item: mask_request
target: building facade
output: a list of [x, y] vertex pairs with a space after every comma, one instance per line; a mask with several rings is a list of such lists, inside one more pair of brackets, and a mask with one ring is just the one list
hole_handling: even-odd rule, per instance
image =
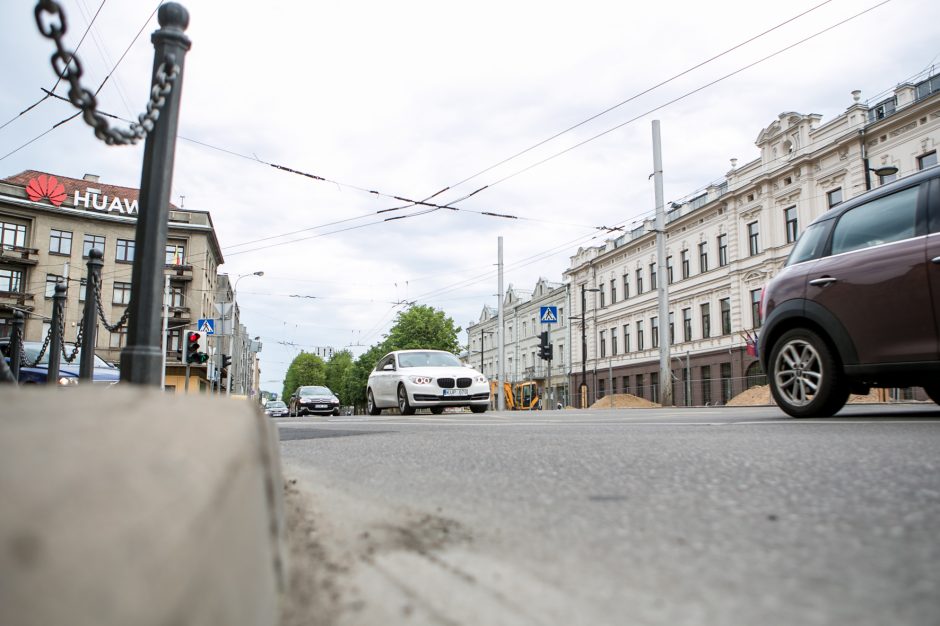
[[[96, 248], [104, 253], [100, 296], [105, 319], [112, 325], [123, 316], [133, 292], [131, 281], [138, 207], [138, 190], [104, 183], [92, 174], [76, 179], [30, 170], [0, 181], [0, 336], [9, 336], [14, 310], [25, 313], [25, 340], [42, 341], [48, 333], [55, 284], [62, 280], [68, 287], [65, 308], [65, 341], [74, 341], [83, 314], [89, 250]], [[209, 213], [170, 206], [164, 274], [167, 280], [167, 388], [181, 390], [184, 385], [182, 355], [183, 331], [194, 328], [200, 318], [218, 318], [215, 295], [223, 258]], [[96, 354], [116, 365], [126, 341], [127, 326], [111, 333], [98, 321]], [[208, 364], [191, 368], [190, 390], [208, 390], [213, 367]], [[221, 351], [220, 338], [204, 338], [203, 349], [214, 355]]]
[[[673, 384], [673, 402], [678, 405], [721, 405], [750, 386], [766, 382], [750, 342], [761, 327], [761, 288], [783, 265], [796, 238], [811, 221], [835, 205], [879, 185], [936, 164], [940, 129], [940, 77], [929, 77], [917, 83], [899, 85], [891, 96], [871, 107], [860, 102], [860, 92], [853, 92], [854, 102], [836, 119], [823, 123], [820, 116], [785, 112], [759, 133], [756, 142], [760, 157], [738, 168], [732, 159], [732, 169], [718, 182], [684, 200], [666, 207], [665, 267], [658, 267], [654, 222], [650, 220], [600, 246], [578, 250], [564, 276], [576, 295], [585, 288], [586, 353], [576, 344], [576, 358], [586, 362], [587, 405], [610, 393], [629, 393], [659, 402], [662, 384]], [[659, 324], [669, 326], [672, 381], [659, 381]], [[669, 320], [658, 320], [658, 288], [663, 281], [668, 291]], [[580, 298], [574, 298], [573, 316], [582, 315]], [[572, 388], [581, 388], [581, 375], [572, 378]]]

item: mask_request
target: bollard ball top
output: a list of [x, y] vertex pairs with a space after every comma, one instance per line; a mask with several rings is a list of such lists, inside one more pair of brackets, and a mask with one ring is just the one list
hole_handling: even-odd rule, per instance
[[174, 2], [168, 2], [161, 5], [158, 11], [158, 22], [162, 28], [179, 29], [177, 30], [185, 31], [189, 23], [189, 14], [186, 8], [179, 4]]

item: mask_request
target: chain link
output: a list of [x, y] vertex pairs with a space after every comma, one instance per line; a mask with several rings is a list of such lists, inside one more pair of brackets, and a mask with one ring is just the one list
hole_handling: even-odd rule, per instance
[[95, 94], [80, 84], [83, 69], [78, 57], [64, 46], [63, 37], [67, 30], [65, 16], [60, 5], [53, 0], [39, 0], [35, 9], [36, 22], [41, 35], [55, 42], [56, 50], [52, 57], [52, 63], [55, 73], [68, 81], [70, 85], [68, 94], [70, 102], [82, 111], [84, 121], [94, 128], [95, 135], [109, 145], [122, 145], [135, 144], [152, 130], [179, 74], [179, 68], [173, 55], [166, 55], [156, 72], [156, 81], [152, 87], [146, 113], [138, 115], [138, 122], [131, 124], [129, 129], [110, 128], [107, 119], [98, 111]]
[[78, 325], [78, 329], [73, 349], [70, 355], [66, 352], [66, 343], [64, 333], [64, 320], [60, 325], [61, 333], [61, 350], [63, 358], [67, 363], [72, 363], [75, 359], [81, 349], [84, 326], [84, 316]]
[[122, 328], [127, 321], [130, 311], [130, 302], [120, 319], [114, 324], [109, 324], [104, 315], [101, 297], [101, 289], [100, 278], [94, 274], [91, 276], [98, 315], [104, 327], [110, 332], [115, 332]]
[[18, 330], [19, 339], [18, 341], [20, 353], [21, 367], [37, 367], [42, 360], [51, 340], [53, 329], [50, 325], [50, 327], [40, 351], [37, 357], [34, 361], [30, 361], [25, 351], [22, 332]]

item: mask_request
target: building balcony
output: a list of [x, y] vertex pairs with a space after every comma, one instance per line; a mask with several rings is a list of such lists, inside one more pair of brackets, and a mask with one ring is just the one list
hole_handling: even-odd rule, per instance
[[38, 264], [38, 249], [9, 245], [5, 245], [0, 248], [0, 262], [16, 265], [34, 266]]
[[30, 305], [25, 304], [28, 301], [32, 301], [34, 298], [33, 294], [21, 292], [0, 291], [0, 305], [5, 305], [16, 306], [20, 308], [25, 308], [29, 310], [34, 308]]
[[172, 281], [193, 281], [193, 266], [188, 264], [165, 264], [165, 275], [169, 275]]

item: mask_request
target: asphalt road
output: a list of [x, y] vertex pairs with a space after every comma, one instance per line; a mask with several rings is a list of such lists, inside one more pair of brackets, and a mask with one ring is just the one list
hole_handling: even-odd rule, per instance
[[294, 567], [299, 572], [285, 624], [495, 624], [830, 625], [940, 625], [940, 409], [933, 405], [849, 406], [837, 418], [794, 421], [773, 408], [645, 409], [363, 417], [278, 419], [285, 475], [294, 482], [287, 499], [294, 507]]

